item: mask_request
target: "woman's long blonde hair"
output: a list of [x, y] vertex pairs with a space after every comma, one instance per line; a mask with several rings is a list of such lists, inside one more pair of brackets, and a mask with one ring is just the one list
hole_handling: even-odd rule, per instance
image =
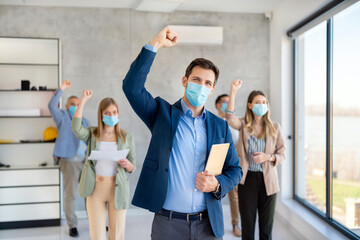
[[276, 133], [274, 125], [270, 117], [270, 109], [269, 102], [266, 96], [262, 91], [258, 91], [254, 90], [249, 94], [247, 102], [245, 118], [245, 128], [247, 128], [250, 133], [250, 134], [254, 134], [254, 130], [253, 126], [254, 120], [254, 114], [247, 104], [251, 104], [255, 97], [259, 95], [261, 95], [265, 97], [267, 101], [268, 108], [268, 112], [262, 117], [264, 117], [263, 126], [263, 131], [261, 135], [260, 134], [260, 139], [266, 138], [267, 130], [269, 130], [269, 132], [272, 137], [276, 137]]
[[[100, 140], [102, 132], [103, 132], [103, 127], [104, 123], [102, 121], [102, 115], [103, 111], [111, 105], [113, 105], [117, 108], [117, 112], [119, 113], [119, 109], [117, 104], [115, 100], [112, 98], [104, 98], [100, 103], [98, 109], [98, 127], [97, 127], [93, 130], [93, 134], [96, 136], [97, 140]], [[118, 122], [115, 126], [115, 132], [117, 139], [120, 138], [125, 144], [126, 140], [126, 133], [124, 130], [120, 128], [120, 122]]]

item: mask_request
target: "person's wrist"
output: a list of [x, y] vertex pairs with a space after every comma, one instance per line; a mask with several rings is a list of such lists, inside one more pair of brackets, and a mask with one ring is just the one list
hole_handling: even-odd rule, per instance
[[212, 192], [216, 193], [217, 192], [219, 191], [220, 184], [218, 180], [214, 190]]
[[149, 46], [150, 45], [157, 49], [157, 50], [161, 48], [161, 43], [160, 42], [153, 39], [153, 40], [149, 42]]
[[230, 114], [234, 114], [235, 110], [231, 110], [225, 109], [225, 113]]
[[132, 172], [133, 168], [133, 165], [129, 162], [125, 168], [126, 171], [128, 172]]
[[236, 95], [236, 94], [238, 90], [236, 89], [231, 89], [230, 92], [231, 95]]

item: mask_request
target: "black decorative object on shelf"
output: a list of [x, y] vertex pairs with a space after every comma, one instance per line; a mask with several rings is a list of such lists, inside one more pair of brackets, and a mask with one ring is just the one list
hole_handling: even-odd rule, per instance
[[42, 162], [44, 163], [41, 163], [38, 165], [44, 167], [47, 166], [47, 162]]
[[30, 81], [28, 80], [21, 80], [21, 90], [30, 90]]
[[33, 86], [33, 88], [32, 86], [30, 90], [33, 91], [37, 91], [37, 90], [36, 86]]
[[0, 167], [4, 167], [9, 168], [10, 166], [11, 165], [5, 164], [4, 164], [0, 162]]
[[[19, 89], [0, 89], [0, 93], [1, 91], [6, 92], [20, 92], [23, 90]], [[58, 89], [49, 88], [48, 90], [46, 87], [46, 90], [36, 90], [39, 92], [54, 92]], [[34, 87], [36, 88], [35, 85]]]

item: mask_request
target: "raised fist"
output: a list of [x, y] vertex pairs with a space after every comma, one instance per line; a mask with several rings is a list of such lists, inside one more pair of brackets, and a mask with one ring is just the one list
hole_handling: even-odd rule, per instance
[[165, 27], [148, 43], [158, 49], [162, 47], [171, 47], [177, 44], [177, 34], [169, 29], [168, 27]]
[[231, 83], [231, 91], [236, 93], [241, 87], [243, 83], [243, 81], [239, 79], [235, 80], [234, 79]]
[[64, 80], [61, 85], [60, 88], [60, 89], [64, 91], [65, 90], [71, 86], [71, 85], [70, 81]]
[[83, 90], [82, 93], [81, 100], [86, 101], [88, 101], [91, 97], [93, 94], [92, 90]]

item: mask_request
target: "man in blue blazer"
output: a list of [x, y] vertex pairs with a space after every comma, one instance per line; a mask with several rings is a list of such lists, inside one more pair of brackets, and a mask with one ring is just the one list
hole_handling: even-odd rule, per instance
[[[164, 28], [150, 43], [145, 45], [136, 59], [132, 64], [123, 82], [123, 89], [133, 109], [150, 130], [152, 135], [150, 144], [132, 202], [133, 205], [147, 209], [155, 213], [152, 229], [151, 237], [156, 240], [211, 239], [221, 239], [224, 234], [223, 214], [220, 200], [240, 182], [242, 175], [242, 171], [229, 128], [227, 123], [204, 108], [207, 98], [214, 90], [219, 73], [218, 69], [211, 61], [201, 58], [195, 59], [188, 67], [181, 83], [185, 89], [184, 97], [172, 105], [160, 97], [155, 98], [145, 89], [144, 85], [157, 51], [162, 47], [171, 47], [177, 44], [177, 35], [168, 28]], [[216, 176], [208, 171], [204, 171], [208, 155], [212, 144], [230, 143], [230, 145], [221, 175]]]

